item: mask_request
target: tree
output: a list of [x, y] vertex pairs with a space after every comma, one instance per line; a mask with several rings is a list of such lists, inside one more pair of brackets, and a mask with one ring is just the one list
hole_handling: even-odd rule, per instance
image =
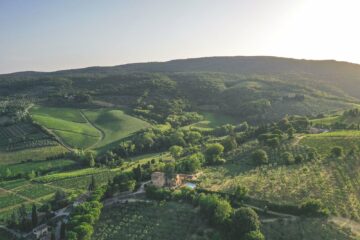
[[59, 223], [61, 224], [60, 227], [60, 238], [61, 240], [65, 240], [66, 232], [66, 226], [64, 222]]
[[94, 177], [92, 174], [90, 183], [88, 187], [89, 192], [90, 191], [94, 191], [95, 190], [97, 186], [96, 187], [96, 182]]
[[244, 239], [245, 240], [265, 240], [265, 238], [263, 234], [258, 230], [256, 231], [251, 231], [245, 234]]
[[295, 160], [294, 159], [293, 155], [289, 152], [284, 152], [281, 156], [282, 160], [288, 165], [293, 164]]
[[253, 152], [252, 156], [252, 160], [257, 164], [260, 165], [269, 163], [268, 162], [268, 158], [267, 154], [264, 150], [260, 149], [259, 149], [254, 152]]
[[88, 165], [90, 166], [88, 167], [94, 167], [95, 165], [95, 160], [93, 154], [90, 154], [89, 158], [88, 162], [89, 161]]
[[225, 200], [219, 200], [216, 205], [214, 212], [214, 222], [217, 224], [223, 224], [227, 223], [231, 216], [233, 212], [233, 210], [229, 202]]
[[140, 164], [138, 164], [136, 168], [133, 169], [133, 171], [134, 177], [137, 182], [141, 182], [142, 178], [142, 168]]
[[56, 240], [55, 233], [54, 231], [51, 231], [51, 238], [50, 239], [52, 240]]
[[302, 214], [308, 216], [318, 216], [327, 217], [329, 214], [329, 210], [325, 207], [324, 206], [320, 200], [311, 199], [304, 202], [300, 205], [300, 209]]
[[213, 143], [215, 144], [209, 144], [206, 146], [205, 155], [206, 160], [208, 164], [215, 164], [220, 162], [220, 158], [224, 150], [224, 146], [218, 143]]
[[331, 155], [335, 157], [341, 157], [343, 154], [343, 148], [338, 146], [334, 147], [331, 149]]
[[298, 164], [304, 161], [304, 157], [301, 155], [297, 155], [295, 158], [295, 162]]
[[223, 140], [222, 144], [224, 147], [225, 152], [230, 151], [236, 148], [237, 148], [237, 142], [235, 137], [233, 136], [229, 136], [227, 137]]
[[237, 186], [235, 189], [234, 193], [235, 197], [235, 201], [240, 202], [245, 198], [248, 192], [248, 189], [246, 187], [242, 186]]
[[37, 208], [35, 204], [33, 204], [32, 208], [32, 212], [31, 216], [32, 226], [33, 228], [37, 226], [38, 222], [38, 219]]
[[260, 227], [260, 221], [258, 216], [254, 210], [250, 208], [246, 207], [241, 207], [235, 211], [232, 217], [232, 233], [235, 239], [236, 238], [240, 238], [244, 237], [247, 233], [254, 231], [258, 231]]
[[169, 150], [172, 156], [176, 159], [180, 157], [182, 155], [183, 151], [183, 147], [175, 145], [173, 145], [173, 146], [169, 148]]
[[296, 131], [295, 130], [293, 127], [291, 127], [287, 129], [288, 138], [291, 139], [293, 138]]
[[6, 178], [10, 178], [12, 175], [12, 173], [10, 169], [8, 168], [7, 167], [6, 172], [5, 174]]
[[171, 163], [167, 163], [164, 168], [165, 178], [167, 186], [168, 185], [170, 184], [175, 175], [175, 164]]

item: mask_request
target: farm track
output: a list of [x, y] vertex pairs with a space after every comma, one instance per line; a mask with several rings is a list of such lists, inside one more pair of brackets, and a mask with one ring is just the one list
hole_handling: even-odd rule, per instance
[[103, 140], [104, 140], [105, 136], [105, 132], [101, 129], [88, 119], [86, 115], [82, 112], [84, 111], [80, 111], [81, 116], [85, 119], [86, 122], [96, 129], [99, 133], [100, 137], [97, 142], [86, 148], [87, 149], [93, 148], [95, 146]]

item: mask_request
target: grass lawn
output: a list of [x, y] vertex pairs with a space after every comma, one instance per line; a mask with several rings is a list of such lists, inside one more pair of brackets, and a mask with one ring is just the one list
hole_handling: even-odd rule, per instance
[[239, 123], [236, 119], [230, 116], [222, 114], [209, 112], [200, 112], [200, 113], [204, 118], [205, 119], [197, 123], [191, 125], [191, 127], [199, 128], [202, 129], [207, 130], [205, 129], [210, 129], [227, 124], [233, 124], [235, 125]]

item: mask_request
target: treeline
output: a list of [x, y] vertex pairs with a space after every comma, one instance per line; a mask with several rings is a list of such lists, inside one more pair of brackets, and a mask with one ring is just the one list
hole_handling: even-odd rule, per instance
[[200, 208], [200, 212], [212, 227], [213, 227], [220, 231], [222, 236], [218, 238], [233, 240], [231, 239], [256, 240], [263, 240], [265, 239], [260, 230], [260, 221], [256, 212], [250, 208], [244, 207], [234, 208], [233, 206], [238, 206], [236, 201], [231, 201], [218, 195], [214, 194], [197, 193], [197, 192], [188, 188], [183, 188], [172, 191], [173, 190], [167, 189], [157, 188], [149, 184], [146, 188], [146, 197], [159, 201], [165, 200], [168, 201], [172, 200], [177, 201], [181, 200]]
[[100, 216], [103, 206], [101, 202], [106, 188], [96, 188], [91, 194], [87, 201], [76, 206], [70, 216], [69, 221], [66, 225], [66, 240], [90, 240], [94, 230], [94, 226]]

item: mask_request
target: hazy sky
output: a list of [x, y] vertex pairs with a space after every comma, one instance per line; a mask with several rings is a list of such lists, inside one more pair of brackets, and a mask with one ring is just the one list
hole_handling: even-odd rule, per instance
[[334, 59], [360, 63], [360, 0], [354, 0], [58, 0], [0, 0], [0, 73], [29, 70], [45, 71], [99, 65], [115, 65], [132, 62], [155, 61], [163, 61], [172, 59], [221, 55], [266, 55], [313, 59]]

